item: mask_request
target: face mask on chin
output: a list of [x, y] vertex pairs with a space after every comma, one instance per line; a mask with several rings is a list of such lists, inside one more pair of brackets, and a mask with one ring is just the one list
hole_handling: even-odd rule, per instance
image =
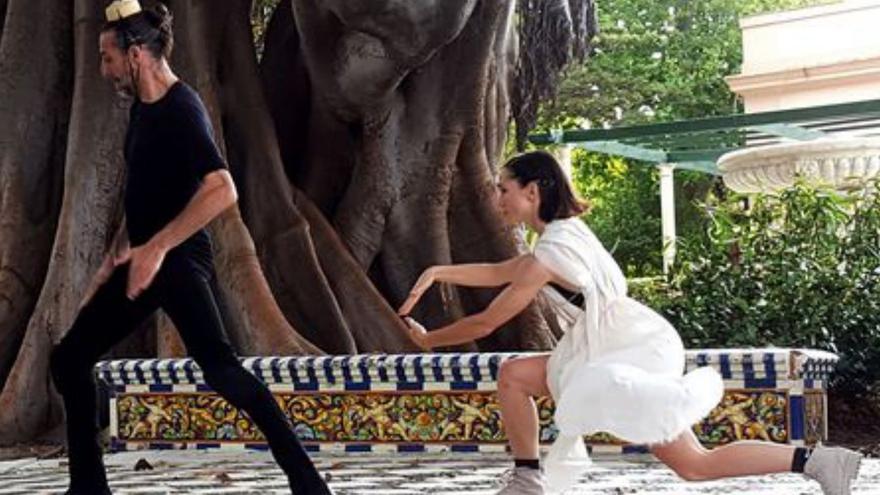
[[128, 101], [133, 99], [134, 95], [132, 89], [127, 86], [125, 87], [120, 87], [116, 90], [116, 94], [120, 99]]

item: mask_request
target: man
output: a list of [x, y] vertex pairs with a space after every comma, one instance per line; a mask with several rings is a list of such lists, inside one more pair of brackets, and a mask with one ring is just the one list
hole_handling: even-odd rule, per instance
[[101, 73], [119, 93], [133, 98], [124, 152], [128, 172], [125, 194], [125, 219], [86, 294], [74, 324], [51, 354], [51, 373], [65, 403], [71, 484], [68, 494], [110, 494], [97, 438], [96, 395], [93, 367], [100, 356], [134, 330], [153, 312], [161, 307], [174, 322], [188, 350], [202, 369], [207, 383], [233, 405], [246, 412], [265, 435], [274, 456], [287, 475], [294, 494], [325, 494], [330, 492], [290, 428], [286, 418], [265, 386], [241, 367], [227, 339], [211, 286], [214, 271], [210, 238], [203, 227], [238, 200], [233, 181], [216, 146], [207, 113], [198, 95], [172, 72], [168, 62], [173, 45], [171, 14], [160, 3], [156, 10], [143, 11], [136, 0], [115, 0], [107, 9], [107, 22], [100, 36]]

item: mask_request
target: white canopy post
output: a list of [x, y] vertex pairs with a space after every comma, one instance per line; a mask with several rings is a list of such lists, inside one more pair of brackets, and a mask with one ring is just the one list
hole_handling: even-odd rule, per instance
[[572, 156], [573, 146], [570, 144], [563, 144], [554, 148], [554, 154], [558, 162], [569, 180], [572, 180], [572, 173], [573, 169], [572, 160]]
[[676, 249], [676, 230], [675, 209], [674, 186], [674, 164], [662, 163], [658, 165], [660, 176], [661, 211], [662, 229], [663, 253], [663, 269], [664, 275], [668, 273], [674, 261]]

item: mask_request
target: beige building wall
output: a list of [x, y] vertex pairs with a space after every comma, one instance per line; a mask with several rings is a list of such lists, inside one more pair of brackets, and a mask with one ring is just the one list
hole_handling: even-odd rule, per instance
[[725, 78], [731, 89], [743, 97], [746, 113], [786, 109], [873, 99], [880, 99], [880, 0], [847, 0], [837, 3], [790, 11], [754, 16], [742, 19], [740, 23], [743, 34], [743, 73]]

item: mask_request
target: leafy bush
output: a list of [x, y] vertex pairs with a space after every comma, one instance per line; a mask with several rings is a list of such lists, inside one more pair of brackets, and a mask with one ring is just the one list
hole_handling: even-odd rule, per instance
[[776, 196], [755, 197], [749, 209], [742, 208], [745, 199], [741, 197], [707, 210], [711, 221], [703, 235], [689, 238], [680, 244], [676, 264], [664, 290], [640, 288], [639, 295], [666, 316], [680, 331], [687, 347], [734, 346], [799, 346], [831, 350], [842, 357], [832, 386], [838, 390], [858, 395], [870, 391], [880, 380], [880, 195], [863, 193], [839, 194], [821, 189], [799, 185]]
[[[742, 34], [738, 21], [744, 16], [824, 3], [830, 0], [602, 0], [598, 11], [599, 33], [593, 41], [594, 50], [584, 63], [570, 67], [562, 82], [557, 97], [541, 106], [536, 132], [548, 132], [552, 128], [615, 127], [741, 113], [742, 103], [724, 81], [724, 76], [739, 72], [742, 61]], [[658, 173], [646, 163], [582, 152], [574, 156], [575, 180], [582, 193], [597, 204], [593, 214], [585, 218], [606, 246], [610, 247], [627, 275], [637, 277], [656, 275], [661, 271], [661, 236]], [[692, 229], [702, 229], [694, 221], [693, 201], [705, 201], [707, 191], [713, 184], [712, 176], [686, 171], [676, 171], [676, 213], [679, 237], [689, 237]]]
[[[660, 209], [659, 174], [656, 167], [634, 161], [592, 153], [577, 148], [572, 155], [573, 169], [573, 182], [580, 195], [591, 202], [592, 208], [583, 218], [612, 253], [628, 278], [660, 275], [662, 268], [662, 233]], [[675, 184], [677, 231], [679, 237], [688, 237], [699, 233], [706, 224], [696, 203], [697, 199], [704, 200], [715, 180], [713, 176], [697, 172], [677, 171], [675, 175]]]

